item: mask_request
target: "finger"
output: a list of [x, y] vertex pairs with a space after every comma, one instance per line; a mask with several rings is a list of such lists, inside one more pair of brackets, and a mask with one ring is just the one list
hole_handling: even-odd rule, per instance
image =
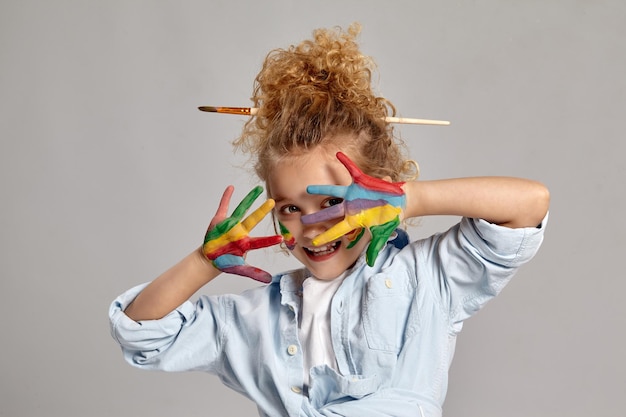
[[353, 213], [345, 218], [350, 220], [351, 224], [364, 226], [368, 227], [380, 225], [384, 224], [394, 219], [400, 215], [402, 210], [398, 207], [392, 206], [388, 204], [373, 207]]
[[248, 244], [248, 250], [253, 250], [273, 246], [282, 243], [284, 237], [277, 235], [273, 236], [259, 237], [251, 238]]
[[312, 242], [314, 246], [320, 246], [335, 240], [348, 233], [356, 228], [346, 219], [345, 219], [319, 235], [313, 238]]
[[274, 207], [275, 203], [273, 199], [268, 199], [258, 208], [245, 219], [241, 224], [246, 230], [250, 230], [254, 228]]
[[308, 214], [301, 217], [301, 220], [303, 224], [307, 225], [326, 221], [342, 217], [345, 215], [345, 206], [344, 203], [333, 206], [331, 206], [315, 213]]
[[204, 240], [205, 245], [209, 240], [213, 240], [222, 235], [232, 228], [237, 223], [231, 220], [227, 217], [229, 204], [235, 188], [230, 184], [225, 190], [222, 196], [217, 210], [207, 229]]
[[212, 229], [216, 225], [227, 217], [229, 203], [233, 193], [234, 187], [230, 184], [225, 190], [222, 196], [217, 210], [207, 229], [208, 230]]
[[390, 182], [364, 174], [346, 155], [339, 151], [336, 156], [349, 172], [355, 183], [360, 185], [370, 190], [395, 195], [405, 194], [401, 187], [405, 183], [401, 182], [395, 183]]
[[245, 198], [241, 201], [231, 216], [226, 218], [220, 222], [216, 224], [213, 228], [209, 230], [205, 236], [205, 243], [211, 240], [214, 240], [225, 234], [237, 225], [250, 207], [263, 190], [261, 186], [257, 186], [247, 194]]
[[263, 189], [261, 186], [256, 186], [249, 192], [239, 204], [233, 212], [231, 216], [234, 220], [240, 221], [251, 206], [261, 193], [262, 193]]
[[271, 282], [272, 278], [271, 274], [259, 268], [246, 264], [238, 266], [235, 266], [223, 271], [229, 273], [238, 275], [250, 278], [263, 283], [268, 284]]
[[243, 256], [241, 256], [230, 254], [224, 254], [217, 257], [212, 260], [214, 266], [221, 271], [227, 271], [235, 267], [244, 265], [245, 262]]
[[271, 275], [265, 271], [264, 271], [259, 268], [246, 264], [242, 256], [223, 255], [213, 261], [214, 266], [222, 272], [244, 276], [265, 283], [271, 282]]
[[352, 178], [360, 177], [360, 176], [364, 175], [362, 171], [358, 167], [348, 156], [341, 152], [337, 152], [336, 155], [337, 159], [344, 165], [349, 172]]
[[237, 236], [231, 235], [224, 235], [208, 242], [203, 245], [203, 251], [209, 259], [214, 259], [229, 254], [237, 256], [242, 256], [250, 250], [276, 245], [283, 241], [283, 237], [278, 235], [263, 237], [252, 238], [243, 232], [243, 228], [237, 228], [239, 232]]
[[347, 215], [354, 215], [372, 209], [382, 207], [388, 205], [387, 201], [380, 199], [374, 199], [358, 198], [353, 200], [347, 201], [345, 203]]
[[366, 251], [366, 261], [369, 266], [373, 266], [380, 251], [385, 245], [391, 235], [399, 225], [399, 219], [397, 216], [395, 219], [384, 224], [371, 227], [370, 230], [372, 235], [372, 239]]
[[326, 195], [343, 198], [345, 197], [348, 191], [348, 186], [332, 185], [308, 185], [307, 188], [307, 193], [311, 194], [320, 195]]

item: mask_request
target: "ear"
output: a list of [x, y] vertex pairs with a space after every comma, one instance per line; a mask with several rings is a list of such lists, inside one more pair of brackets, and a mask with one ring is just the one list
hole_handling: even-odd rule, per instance
[[389, 183], [393, 182], [391, 177], [389, 176], [386, 176], [382, 177], [382, 181], [383, 180], [387, 182], [391, 182]]

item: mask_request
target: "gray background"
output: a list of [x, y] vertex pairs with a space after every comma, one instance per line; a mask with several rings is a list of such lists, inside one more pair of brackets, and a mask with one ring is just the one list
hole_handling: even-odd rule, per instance
[[[255, 182], [245, 168], [245, 157], [233, 154], [229, 142], [242, 129], [243, 117], [199, 113], [198, 105], [248, 105], [253, 79], [267, 51], [306, 39], [314, 28], [362, 22], [361, 49], [379, 62], [379, 91], [396, 104], [401, 116], [452, 120], [451, 127], [399, 126], [426, 179], [495, 174], [530, 177], [545, 182], [552, 191], [551, 217], [543, 249], [494, 302], [468, 322], [459, 340], [445, 411], [446, 416], [626, 416], [625, 310], [622, 297], [626, 288], [623, 269], [625, 223], [623, 122], [626, 115], [626, 6], [622, 0], [604, 1], [280, 1], [0, 1], [0, 257], [0, 313], [2, 320], [0, 416], [256, 416], [254, 404], [221, 386], [217, 378], [201, 373], [168, 374], [139, 371], [126, 365], [108, 330], [107, 309], [113, 297], [135, 284], [152, 279], [198, 245], [223, 188], [232, 182], [240, 199]], [[242, 278], [223, 276], [202, 290], [206, 293], [236, 292], [256, 284]], [[286, 257], [272, 252], [251, 255], [250, 260], [274, 272], [296, 265]], [[456, 218], [428, 218], [410, 232], [416, 238], [449, 226]], [[270, 231], [265, 221], [257, 233]]]

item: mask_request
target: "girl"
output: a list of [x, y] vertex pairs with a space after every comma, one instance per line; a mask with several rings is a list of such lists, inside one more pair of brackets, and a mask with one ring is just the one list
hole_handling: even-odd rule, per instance
[[[270, 52], [256, 80], [253, 99], [258, 112], [246, 125], [236, 145], [253, 155], [256, 172], [265, 185], [270, 198], [248, 217], [243, 217], [262, 190], [257, 188], [227, 217], [233, 187], [227, 187], [207, 233], [204, 244], [154, 281], [129, 290], [114, 301], [110, 310], [111, 329], [128, 362], [140, 368], [173, 371], [201, 370], [217, 375], [225, 384], [256, 402], [261, 416], [440, 416], [447, 387], [448, 370], [462, 323], [501, 291], [519, 267], [533, 257], [542, 241], [550, 197], [544, 185], [530, 180], [500, 177], [465, 178], [434, 181], [410, 180], [417, 173], [384, 118], [395, 110], [389, 101], [374, 95], [370, 85], [372, 62], [361, 54], [355, 40], [360, 28], [353, 26], [347, 31], [316, 30], [313, 39], [287, 49]], [[304, 267], [274, 276], [244, 262], [246, 251], [282, 242]], [[446, 232], [409, 243], [399, 225], [402, 220], [427, 215], [461, 215], [461, 221]], [[237, 295], [202, 296], [193, 304], [188, 298], [224, 271], [270, 283]], [[270, 210], [283, 237], [250, 238], [249, 232]]]

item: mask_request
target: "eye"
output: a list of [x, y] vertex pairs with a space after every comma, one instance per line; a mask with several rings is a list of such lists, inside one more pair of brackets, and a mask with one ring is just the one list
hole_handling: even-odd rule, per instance
[[327, 199], [322, 203], [322, 207], [325, 208], [336, 205], [340, 204], [344, 201], [343, 200], [342, 198], [332, 197]]
[[296, 213], [300, 211], [298, 207], [294, 205], [284, 205], [286, 206], [282, 206], [279, 211], [281, 215], [282, 214], [291, 214]]

